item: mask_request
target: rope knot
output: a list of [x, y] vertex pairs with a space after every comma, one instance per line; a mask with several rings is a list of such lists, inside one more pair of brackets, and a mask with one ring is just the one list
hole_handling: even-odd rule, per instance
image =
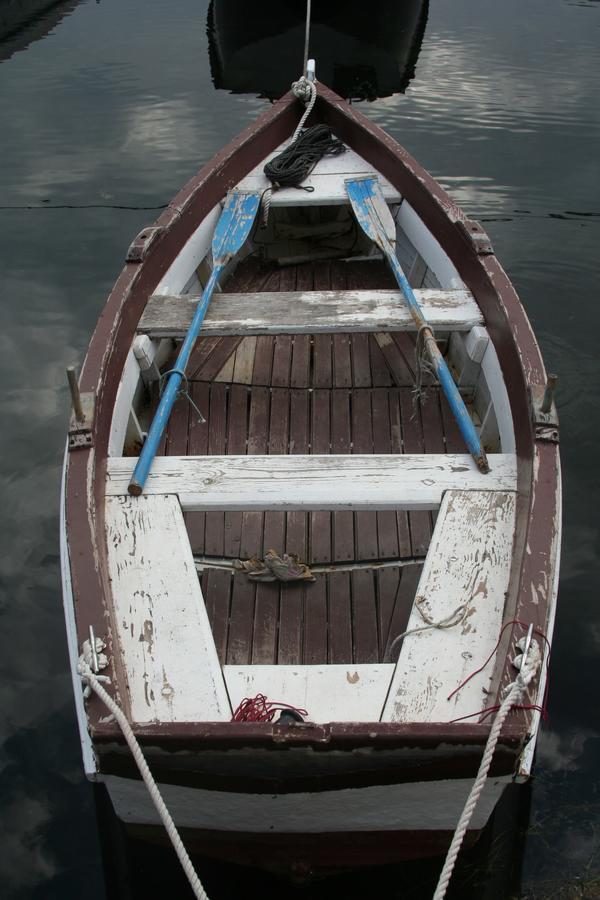
[[309, 81], [305, 76], [301, 76], [299, 80], [292, 83], [291, 89], [294, 95], [299, 99], [305, 103], [308, 103], [311, 99], [316, 90], [314, 83]]

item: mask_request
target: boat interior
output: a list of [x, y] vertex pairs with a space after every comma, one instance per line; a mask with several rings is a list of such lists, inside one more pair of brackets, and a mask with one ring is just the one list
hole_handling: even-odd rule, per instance
[[[417, 352], [417, 332], [387, 262], [357, 225], [345, 192], [345, 178], [374, 172], [371, 166], [349, 148], [341, 156], [321, 159], [304, 189], [274, 191], [267, 225], [258, 220], [251, 239], [229, 265], [210, 306], [143, 497], [128, 497], [126, 484], [157, 405], [162, 374], [170, 370], [212, 267], [211, 240], [220, 206], [203, 221], [150, 296], [122, 375], [109, 442], [106, 520], [115, 623], [128, 675], [133, 720], [228, 720], [242, 699], [259, 694], [304, 709], [311, 721], [450, 721], [483, 708], [493, 663], [449, 703], [446, 696], [493, 651], [501, 625], [510, 572], [515, 512], [516, 470], [514, 434], [506, 386], [479, 307], [447, 255], [412, 208], [381, 175], [379, 180], [396, 225], [396, 253], [455, 379], [490, 460], [490, 474], [477, 472], [443, 393]], [[238, 185], [239, 190], [265, 191], [264, 161]], [[266, 571], [263, 562], [268, 555], [277, 562]]]

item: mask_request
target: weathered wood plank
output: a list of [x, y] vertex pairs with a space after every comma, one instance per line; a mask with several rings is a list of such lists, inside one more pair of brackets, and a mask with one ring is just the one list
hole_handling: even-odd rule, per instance
[[252, 380], [257, 337], [246, 337], [238, 347], [235, 353], [233, 373], [232, 379], [234, 383], [243, 384], [250, 384]]
[[[411, 389], [403, 388], [394, 395], [394, 399], [398, 398], [402, 428], [403, 450], [404, 454], [422, 453], [424, 449], [423, 434], [419, 402]], [[432, 530], [431, 519], [429, 513], [417, 511], [408, 516], [411, 540], [412, 555], [417, 557], [425, 555], [429, 546]]]
[[[348, 390], [337, 390], [332, 392], [332, 423], [331, 438], [333, 454], [349, 454], [351, 449], [350, 395]], [[345, 562], [354, 560], [355, 556], [354, 535], [354, 515], [349, 509], [333, 513], [333, 561]]]
[[271, 382], [271, 378], [275, 338], [270, 336], [259, 336], [257, 339], [252, 377], [252, 385], [270, 386]]
[[130, 715], [134, 722], [212, 721], [230, 719], [231, 711], [179, 502], [172, 496], [137, 497], [109, 497], [106, 501], [106, 536], [115, 625], [127, 675]]
[[288, 334], [280, 334], [275, 338], [275, 342], [271, 383], [273, 387], [288, 387], [290, 383], [290, 373], [292, 353], [292, 337]]
[[290, 381], [290, 385], [295, 388], [309, 388], [310, 382], [311, 338], [309, 334], [296, 334], [293, 343]]
[[[229, 335], [258, 335], [286, 333], [415, 331], [415, 326], [405, 300], [398, 290], [355, 289], [351, 290], [325, 290], [214, 294], [202, 327], [204, 336]], [[483, 323], [483, 317], [471, 293], [465, 290], [424, 289], [415, 292], [426, 318], [433, 327], [441, 331], [469, 331], [471, 327]], [[169, 296], [155, 295], [149, 300], [137, 330], [155, 337], [182, 338], [188, 331], [199, 295], [183, 295]]]
[[374, 337], [381, 350], [386, 362], [391, 375], [395, 384], [399, 386], [409, 385], [414, 383], [414, 374], [405, 357], [393, 339], [391, 334], [385, 333], [376, 333]]
[[[227, 455], [242, 455], [246, 453], [246, 446], [248, 431], [248, 417], [249, 395], [247, 388], [240, 384], [234, 384], [229, 389], [229, 395], [227, 417]], [[224, 555], [230, 557], [238, 557], [240, 553], [242, 526], [242, 512], [229, 512], [225, 514], [224, 527]]]
[[276, 699], [284, 699], [288, 703], [307, 710], [310, 721], [321, 723], [334, 722], [373, 722], [379, 719], [393, 671], [393, 665], [290, 665], [228, 666], [224, 667], [224, 675], [234, 708], [246, 697], [253, 696], [260, 692]]
[[[281, 586], [279, 582], [273, 583], [266, 583], [256, 584], [256, 600], [255, 625], [253, 639], [253, 661], [260, 663], [276, 663], [277, 653], [279, 630], [279, 615]], [[285, 513], [277, 511], [269, 511], [264, 514], [263, 546], [265, 553], [269, 548], [278, 549], [285, 536]]]
[[[270, 395], [268, 388], [254, 387], [251, 393], [251, 401], [249, 418], [247, 450], [249, 454], [257, 455], [266, 454], [268, 443]], [[253, 556], [262, 557], [262, 539], [264, 514], [260, 512], [243, 512], [240, 552], [241, 558], [249, 558]]]
[[[316, 204], [323, 205], [345, 205], [348, 201], [344, 180], [350, 173], [354, 176], [354, 172], [323, 173], [313, 172], [303, 181], [303, 187], [312, 188], [313, 192], [299, 190], [292, 188], [283, 188], [273, 193], [271, 202], [274, 207], [281, 206], [289, 206], [296, 207]], [[255, 174], [248, 174], [239, 184], [239, 188], [253, 192], [263, 193], [270, 185], [262, 171], [265, 162], [261, 162], [261, 170]], [[397, 190], [385, 179], [379, 174], [382, 190], [386, 200], [389, 204], [400, 203], [401, 197]], [[358, 174], [367, 174], [374, 172], [366, 163]], [[324, 157], [319, 164], [323, 162], [340, 158]]]
[[[436, 509], [447, 490], [516, 491], [516, 458], [514, 454], [489, 454], [490, 473], [481, 474], [468, 454], [374, 455], [300, 455], [177, 457], [157, 458], [147, 481], [145, 494], [178, 494], [185, 510], [387, 509]], [[125, 495], [136, 458], [114, 457], [107, 461], [106, 493], [110, 496]]]
[[223, 665], [226, 661], [230, 614], [231, 591], [233, 580], [233, 574], [225, 570], [211, 569], [207, 574], [205, 571], [206, 583], [206, 607], [219, 660]]
[[[185, 521], [193, 553], [204, 554], [205, 543], [205, 512], [192, 512], [185, 515]], [[190, 418], [190, 426], [188, 442], [188, 450], [191, 455], [206, 455], [208, 448], [208, 422], [200, 422], [195, 412]], [[209, 406], [209, 384], [202, 382], [196, 382], [189, 387], [193, 401], [201, 411], [206, 418], [208, 416]]]
[[372, 383], [369, 347], [369, 335], [366, 333], [356, 333], [351, 335], [351, 348], [353, 380], [353, 386], [356, 388], [370, 387]]
[[[226, 414], [227, 392], [224, 384], [212, 384], [210, 390], [209, 409], [208, 448], [208, 453], [214, 455], [220, 455], [225, 453], [226, 439]], [[224, 552], [224, 529], [225, 519], [222, 512], [207, 512], [205, 523], [205, 552], [209, 555], [222, 556]]]
[[[305, 587], [302, 583], [290, 583], [281, 585], [279, 625], [278, 664], [298, 663], [302, 658], [303, 632], [303, 614]], [[289, 450], [290, 454], [307, 454], [309, 447], [309, 422], [308, 391], [292, 390], [290, 394], [290, 439]], [[308, 514], [300, 509], [286, 513], [286, 538], [285, 548], [287, 553], [298, 555], [303, 562], [307, 560], [307, 546]]]
[[251, 663], [254, 620], [256, 585], [247, 578], [245, 574], [236, 573], [233, 578], [230, 618], [227, 647], [227, 663], [232, 664], [247, 664]]
[[320, 574], [316, 576], [316, 580], [305, 593], [304, 606], [304, 625], [303, 662], [309, 665], [323, 663], [328, 659], [327, 647], [328, 643], [327, 587], [327, 575]]
[[[311, 454], [330, 454], [331, 431], [330, 391], [322, 390], [314, 390], [312, 394], [311, 413]], [[310, 534], [308, 563], [328, 562], [332, 560], [331, 550], [332, 544], [332, 514], [324, 511], [311, 511], [309, 525]]]
[[[401, 648], [401, 640], [392, 649], [393, 641], [407, 630], [409, 620], [423, 566], [416, 565], [397, 569], [382, 570], [379, 574], [379, 599], [382, 610], [387, 618], [382, 618], [382, 660], [396, 662]], [[396, 572], [395, 582], [392, 574]]]
[[[190, 380], [201, 380], [210, 381], [217, 378], [233, 355], [239, 344], [243, 339], [243, 336], [226, 336], [218, 339], [218, 343], [210, 349], [209, 353], [200, 364], [197, 368], [190, 367], [188, 371], [188, 376]], [[221, 378], [224, 382], [227, 378]]]
[[350, 576], [349, 572], [337, 572], [330, 575], [328, 584], [329, 592], [328, 602], [329, 618], [329, 663], [350, 663], [354, 661], [352, 630], [352, 612], [351, 601]]
[[[371, 400], [371, 391], [366, 390], [352, 391], [352, 448], [354, 454], [369, 454], [374, 452], [373, 439]], [[354, 517], [356, 544], [356, 558], [360, 561], [377, 558], [378, 554], [377, 537], [377, 512], [364, 510], [357, 512]], [[390, 515], [395, 517], [393, 510]]]
[[[404, 639], [383, 717], [384, 721], [409, 722], [445, 722], [469, 714], [486, 705], [484, 699], [494, 668], [493, 663], [473, 678], [449, 701], [447, 696], [470, 673], [492, 653], [500, 631], [510, 573], [515, 523], [515, 493], [503, 491], [449, 491], [444, 497], [417, 591], [423, 611], [431, 620], [438, 621], [448, 617], [462, 604], [466, 604], [466, 614], [460, 625], [443, 629], [431, 629], [408, 636]], [[408, 629], [421, 627], [424, 622], [416, 601], [408, 623]]]
[[380, 659], [379, 652], [377, 612], [375, 589], [375, 575], [373, 571], [365, 570], [357, 570], [352, 573], [352, 606], [354, 653], [354, 658], [363, 662], [377, 663]]

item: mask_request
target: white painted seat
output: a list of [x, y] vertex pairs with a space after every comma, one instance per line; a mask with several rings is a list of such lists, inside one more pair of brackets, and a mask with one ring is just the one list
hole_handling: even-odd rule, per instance
[[281, 701], [307, 711], [307, 720], [318, 723], [339, 722], [374, 722], [379, 721], [395, 667], [391, 664], [351, 664], [345, 665], [228, 665], [222, 667], [232, 706], [234, 710], [245, 697], [255, 697], [258, 693], [267, 694], [270, 701]]
[[407, 630], [425, 625], [419, 606], [431, 621], [440, 622], [466, 603], [462, 623], [441, 630], [435, 628], [408, 635], [403, 641], [382, 720], [397, 722], [446, 722], [476, 713], [488, 705], [486, 692], [493, 672], [493, 661], [449, 701], [447, 695], [492, 654], [500, 633], [510, 573], [515, 525], [516, 492], [511, 491], [447, 491], [444, 497], [421, 576]]
[[[348, 290], [332, 291], [281, 292], [218, 294], [213, 297], [203, 323], [203, 335], [251, 335], [284, 333], [415, 331], [416, 327], [405, 299], [399, 290]], [[483, 317], [471, 293], [466, 290], [423, 289], [414, 292], [426, 318], [433, 328], [448, 331], [467, 331], [483, 322]], [[154, 338], [184, 338], [201, 295], [154, 295], [149, 301], [138, 327], [138, 332], [147, 334]]]
[[[315, 190], [310, 192], [293, 188], [283, 188], [272, 194], [271, 206], [339, 205], [348, 203], [344, 177], [377, 174], [387, 203], [398, 203], [402, 200], [399, 192], [368, 163], [350, 148], [346, 148], [345, 152], [338, 156], [326, 156], [319, 161], [313, 171], [302, 183], [303, 187], [311, 187]], [[289, 145], [287, 140], [255, 167], [237, 186], [241, 190], [262, 192], [271, 186], [263, 171], [264, 165]]]
[[[469, 454], [360, 455], [181, 456], [155, 457], [144, 491], [146, 496], [176, 494], [184, 511], [298, 509], [325, 510], [356, 509], [434, 509], [439, 506], [444, 492], [451, 490], [507, 491], [516, 490], [516, 458], [514, 454], [492, 454], [488, 456], [490, 473], [481, 474]], [[106, 492], [108, 496], [126, 495], [136, 458], [114, 457], [107, 461]]]
[[113, 622], [126, 666], [129, 715], [131, 722], [228, 721], [231, 717], [231, 710], [179, 502], [175, 496], [148, 496], [140, 498], [108, 497], [106, 501], [106, 535], [114, 617]]

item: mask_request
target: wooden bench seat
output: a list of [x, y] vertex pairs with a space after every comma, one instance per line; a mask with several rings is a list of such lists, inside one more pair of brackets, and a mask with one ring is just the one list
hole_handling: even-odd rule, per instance
[[108, 562], [112, 588], [114, 625], [127, 667], [128, 696], [124, 698], [131, 721], [138, 723], [186, 721], [229, 721], [231, 710], [179, 502], [174, 496], [147, 496], [141, 498], [107, 497], [105, 510]]
[[469, 716], [489, 706], [487, 691], [494, 671], [493, 660], [449, 700], [450, 691], [481, 666], [493, 651], [500, 634], [510, 574], [515, 526], [516, 493], [512, 491], [451, 490], [445, 493], [419, 583], [406, 631], [426, 625], [419, 607], [431, 621], [440, 622], [465, 605], [461, 623], [447, 628], [433, 628], [409, 635], [403, 640], [382, 720], [397, 722], [448, 722], [463, 716]]
[[[418, 510], [434, 509], [440, 505], [444, 492], [455, 490], [499, 491], [516, 489], [516, 456], [512, 454], [489, 454], [490, 473], [481, 475], [469, 454], [428, 454], [395, 456], [391, 454], [347, 455], [324, 455], [194, 456], [156, 457], [144, 489], [145, 496], [177, 494], [184, 511], [227, 510], [231, 511], [288, 510], [376, 510], [395, 509]], [[128, 484], [136, 462], [136, 458], [116, 457], [108, 460], [106, 490], [108, 496], [126, 495]]]
[[[339, 332], [415, 331], [415, 325], [405, 300], [399, 290], [326, 290], [322, 291], [275, 291], [216, 294], [211, 301], [202, 328], [203, 336], [285, 334]], [[433, 328], [442, 331], [469, 331], [473, 326], [483, 324], [483, 317], [471, 293], [466, 290], [423, 289], [414, 291], [426, 317]], [[151, 297], [138, 326], [138, 331], [154, 338], [183, 338], [189, 327], [200, 295], [155, 295]]]

